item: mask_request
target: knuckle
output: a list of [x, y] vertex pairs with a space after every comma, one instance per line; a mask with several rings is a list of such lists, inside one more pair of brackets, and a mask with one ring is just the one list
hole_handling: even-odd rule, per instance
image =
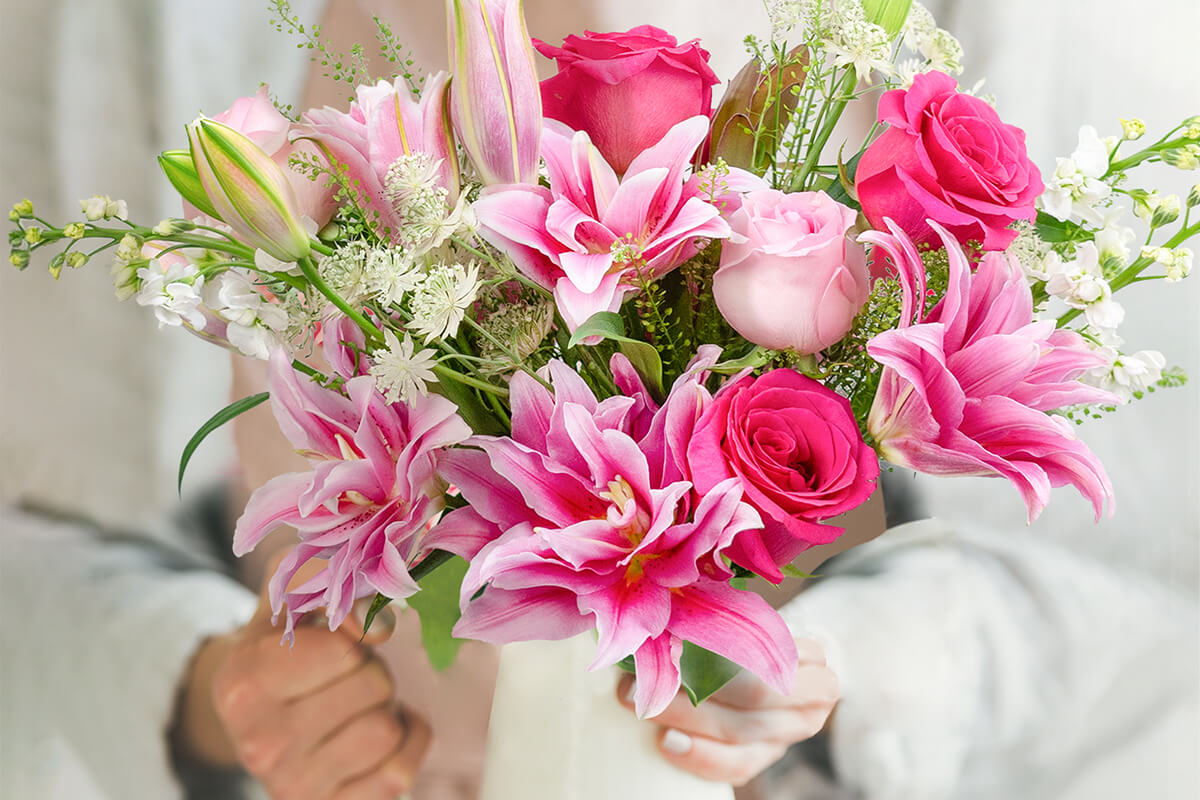
[[288, 743], [286, 737], [272, 731], [253, 734], [242, 738], [237, 744], [239, 758], [248, 771], [255, 775], [262, 776], [275, 771], [281, 762]]
[[253, 681], [244, 675], [233, 675], [223, 671], [214, 677], [212, 692], [213, 701], [219, 716], [226, 721], [240, 716], [246, 702], [255, 690]]

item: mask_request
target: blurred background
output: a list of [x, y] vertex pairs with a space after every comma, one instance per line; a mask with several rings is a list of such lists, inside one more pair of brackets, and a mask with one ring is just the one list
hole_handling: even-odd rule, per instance
[[[152, 160], [157, 151], [184, 143], [183, 125], [199, 112], [217, 113], [265, 80], [282, 101], [298, 103], [309, 75], [308, 53], [270, 26], [264, 3], [241, 0], [90, 0], [1, 1], [0, 6], [0, 199], [6, 205], [27, 196], [50, 219], [75, 219], [79, 199], [99, 193], [127, 199], [132, 217], [150, 221], [178, 213], [177, 199]], [[36, 260], [25, 273], [0, 267], [0, 505], [21, 502], [76, 513], [113, 526], [143, 526], [178, 507], [175, 478], [180, 450], [199, 424], [228, 401], [227, 355], [177, 329], [159, 333], [149, 310], [115, 300], [105, 262], [65, 272], [56, 284]], [[1190, 624], [1200, 591], [1200, 277], [1177, 284], [1139, 284], [1118, 296], [1129, 312], [1121, 333], [1129, 350], [1157, 349], [1194, 379], [1184, 388], [1160, 391], [1078, 431], [1106, 464], [1118, 496], [1116, 516], [1092, 525], [1090, 507], [1069, 489], [1056, 491], [1049, 509], [1030, 527], [1017, 493], [1005, 482], [983, 479], [912, 479], [925, 511], [956, 524], [1042, 538], [1103, 565], [1120, 579], [1152, 583], [1175, 598]], [[926, 5], [964, 44], [965, 87], [986, 78], [982, 91], [995, 96], [1002, 119], [1026, 129], [1031, 157], [1046, 171], [1074, 149], [1079, 124], [1093, 123], [1103, 135], [1120, 132], [1118, 117], [1141, 116], [1153, 135], [1200, 111], [1193, 36], [1200, 27], [1200, 5], [1193, 0], [1160, 0], [1135, 4], [1119, 0], [1018, 0], [987, 4], [945, 1]], [[547, 30], [539, 24], [539, 3], [528, 2], [530, 33], [549, 40], [585, 25], [607, 31], [654, 23], [682, 39], [699, 37], [712, 54], [712, 66], [727, 79], [746, 61], [741, 37], [767, 31], [765, 12], [756, 0], [596, 0], [578, 5], [580, 23]], [[1118, 771], [1083, 770], [1060, 797], [1166, 797], [1197, 746], [1195, 694], [1184, 694], [1163, 715], [1161, 724], [1132, 732]], [[405, 14], [437, 21], [434, 34], [422, 30], [408, 40], [428, 69], [442, 69], [441, 3], [410, 0], [332, 0], [350, 13], [372, 12], [393, 18], [398, 36], [405, 40]], [[183, 502], [235, 469], [227, 433], [206, 440], [189, 469]], [[1162, 168], [1158, 187], [1184, 196], [1198, 175]], [[1191, 626], [1173, 656], [1194, 664], [1200, 645]], [[322, 0], [294, 0], [294, 13], [315, 21], [327, 10]], [[1146, 662], [1139, 680], [1151, 683], [1173, 666]]]

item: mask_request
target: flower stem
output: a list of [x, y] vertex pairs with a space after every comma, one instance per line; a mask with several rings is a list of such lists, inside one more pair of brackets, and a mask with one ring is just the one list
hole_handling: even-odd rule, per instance
[[315, 289], [323, 295], [348, 317], [358, 324], [368, 341], [377, 345], [382, 343], [379, 330], [362, 312], [352, 307], [335, 291], [325, 283], [318, 273], [315, 264], [311, 258], [306, 257], [297, 262], [303, 275]]

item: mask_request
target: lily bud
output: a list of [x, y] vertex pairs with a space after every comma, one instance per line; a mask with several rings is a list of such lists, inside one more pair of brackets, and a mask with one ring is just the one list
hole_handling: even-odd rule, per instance
[[239, 238], [283, 262], [295, 262], [310, 254], [309, 236], [301, 224], [295, 193], [281, 167], [249, 138], [226, 125], [200, 117], [188, 127], [190, 151], [198, 179], [216, 215], [234, 230]]
[[521, 0], [447, 0], [448, 43], [453, 81], [451, 89], [450, 108], [455, 132], [485, 185], [537, 182], [542, 121], [542, 105], [531, 40], [526, 27]]
[[868, 21], [880, 25], [891, 36], [895, 36], [901, 29], [908, 17], [912, 4], [912, 0], [863, 0], [863, 9]]
[[[798, 103], [798, 90], [805, 81], [808, 58], [804, 47], [798, 47], [790, 52], [783, 67], [777, 66], [768, 73], [760, 72], [756, 58], [747, 63], [731, 82], [713, 117], [706, 160], [711, 161], [721, 157], [728, 165], [751, 170], [755, 169], [755, 130], [758, 130], [759, 151], [772, 152], [779, 132], [776, 121], [786, 122]], [[783, 109], [777, 114], [773, 105], [778, 99]]]
[[208, 216], [217, 219], [221, 217], [212, 206], [196, 171], [191, 154], [188, 150], [168, 150], [161, 153], [158, 158], [159, 165], [168, 180], [185, 201]]

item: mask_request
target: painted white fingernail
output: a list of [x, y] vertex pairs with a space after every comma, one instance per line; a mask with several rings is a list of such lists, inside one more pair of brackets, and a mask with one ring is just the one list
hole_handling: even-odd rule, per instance
[[662, 746], [664, 750], [672, 754], [681, 755], [685, 754], [691, 750], [693, 742], [691, 737], [681, 731], [674, 729], [668, 729], [662, 740]]
[[637, 685], [636, 680], [630, 682], [627, 690], [624, 696], [624, 700], [628, 703], [634, 703], [637, 689]]

